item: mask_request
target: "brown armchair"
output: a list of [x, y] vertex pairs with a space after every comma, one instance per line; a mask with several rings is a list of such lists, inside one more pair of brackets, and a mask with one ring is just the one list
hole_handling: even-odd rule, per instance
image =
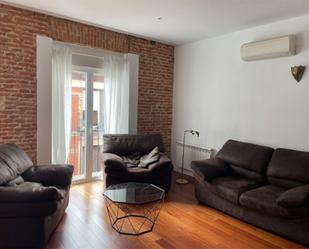
[[56, 165], [34, 166], [32, 162], [28, 156], [21, 148], [14, 144], [2, 144], [0, 147], [0, 239], [0, 248], [9, 248], [13, 247], [18, 248], [33, 248], [42, 247], [49, 238], [63, 216], [69, 201], [69, 192], [73, 171], [73, 166], [69, 165]]
[[[173, 169], [173, 166], [170, 159], [164, 154], [165, 151], [161, 135], [159, 134], [150, 134], [146, 135], [104, 135], [104, 142], [103, 153], [100, 155], [104, 165], [106, 187], [115, 184], [126, 182], [140, 182], [151, 183], [167, 191], [170, 189], [171, 181], [171, 173]], [[160, 157], [158, 161], [150, 164], [148, 167], [128, 167], [124, 160], [124, 157], [137, 153], [142, 156], [152, 151], [157, 145], [160, 152]]]

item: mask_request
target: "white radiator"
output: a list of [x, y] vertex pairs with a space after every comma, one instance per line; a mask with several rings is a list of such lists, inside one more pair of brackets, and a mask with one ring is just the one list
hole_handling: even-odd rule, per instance
[[[192, 145], [185, 144], [184, 157], [184, 170], [187, 174], [191, 172], [190, 163], [195, 160], [202, 160], [207, 159], [213, 156], [214, 150], [200, 147]], [[175, 166], [177, 171], [181, 171], [182, 160], [183, 144], [182, 142], [178, 141], [176, 143], [176, 156], [175, 161], [176, 159]]]

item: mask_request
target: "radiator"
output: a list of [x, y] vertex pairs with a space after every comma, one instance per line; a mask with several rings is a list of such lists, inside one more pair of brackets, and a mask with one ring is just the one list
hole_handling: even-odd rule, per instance
[[[209, 158], [213, 156], [214, 150], [212, 149], [205, 148], [192, 145], [185, 144], [184, 157], [184, 170], [187, 174], [191, 172], [190, 163], [195, 160], [204, 160]], [[181, 141], [177, 141], [176, 144], [176, 155], [175, 159], [176, 161], [174, 166], [175, 166], [177, 171], [181, 171], [182, 160], [183, 144]]]

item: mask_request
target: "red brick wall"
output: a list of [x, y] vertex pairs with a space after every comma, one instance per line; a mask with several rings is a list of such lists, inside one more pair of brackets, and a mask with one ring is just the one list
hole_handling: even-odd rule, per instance
[[174, 54], [173, 47], [161, 43], [157, 43], [153, 45], [148, 41], [146, 40], [134, 37], [130, 37], [129, 51], [140, 55], [139, 67], [139, 85], [138, 120], [138, 132], [143, 133], [158, 132], [163, 134], [165, 146], [170, 153], [171, 139], [172, 113], [173, 76]]
[[0, 4], [0, 143], [12, 142], [21, 145], [35, 162], [36, 154], [36, 107], [37, 103], [36, 94], [36, 35], [46, 35], [56, 40], [115, 51], [135, 53], [140, 55], [139, 92], [138, 115], [138, 133], [159, 132], [163, 134], [165, 144], [169, 152], [171, 143], [172, 101], [173, 81], [174, 47], [169, 45], [158, 43], [153, 44], [147, 40], [87, 25], [5, 5]]

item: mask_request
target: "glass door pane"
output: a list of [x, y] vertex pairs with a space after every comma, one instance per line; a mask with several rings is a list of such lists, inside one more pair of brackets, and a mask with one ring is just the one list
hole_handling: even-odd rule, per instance
[[103, 99], [104, 93], [104, 79], [102, 74], [93, 73], [92, 77], [93, 81], [93, 110], [92, 126], [93, 133], [92, 161], [92, 177], [99, 176], [101, 174], [102, 166], [100, 163], [99, 157], [100, 149], [103, 145], [104, 113]]
[[86, 91], [87, 73], [80, 71], [73, 71], [72, 74], [72, 117], [71, 134], [70, 151], [68, 163], [74, 165], [74, 173], [73, 180], [86, 179], [86, 135], [85, 116], [86, 106]]
[[100, 150], [103, 145], [104, 113], [104, 104], [103, 100], [104, 94], [104, 81], [103, 74], [96, 72], [87, 68], [75, 68], [72, 72], [72, 122], [69, 161], [70, 164], [74, 165], [74, 172], [73, 181], [77, 180], [88, 181], [101, 175], [102, 170], [101, 160], [99, 160]]

